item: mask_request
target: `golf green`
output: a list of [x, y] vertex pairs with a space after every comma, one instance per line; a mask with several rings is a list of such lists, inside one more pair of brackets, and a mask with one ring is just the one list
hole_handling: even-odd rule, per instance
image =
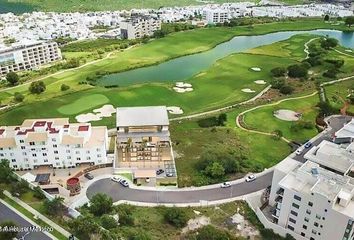
[[65, 115], [69, 115], [76, 114], [81, 112], [92, 108], [109, 102], [109, 100], [105, 95], [99, 94], [93, 94], [91, 95], [82, 97], [71, 103], [62, 106], [57, 109], [58, 111], [59, 112]]

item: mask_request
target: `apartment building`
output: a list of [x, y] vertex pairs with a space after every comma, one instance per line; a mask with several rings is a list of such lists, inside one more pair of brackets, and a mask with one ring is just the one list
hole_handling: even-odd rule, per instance
[[169, 121], [166, 106], [153, 106], [151, 107], [123, 107], [117, 109], [117, 126], [116, 159], [114, 167], [119, 168], [144, 169], [164, 169], [166, 175], [170, 177], [176, 177], [176, 173], [173, 153], [171, 144], [169, 128]]
[[91, 165], [108, 163], [106, 153], [108, 142], [107, 127], [94, 127], [87, 123], [69, 123], [69, 118], [56, 118], [54, 119], [30, 119], [26, 120], [19, 126], [10, 126], [0, 127], [0, 159], [8, 159], [12, 168], [16, 170], [25, 169], [33, 169], [42, 166], [47, 166], [55, 168], [74, 167], [83, 164], [89, 164]]
[[34, 43], [29, 43], [29, 44], [13, 46], [13, 47], [0, 50], [0, 76], [5, 75], [10, 72], [16, 72], [26, 70], [31, 70], [36, 69], [40, 66], [62, 59], [61, 52], [56, 42], [36, 42]]
[[121, 34], [121, 38], [126, 39], [134, 39], [141, 38], [145, 36], [151, 36], [155, 33], [154, 32], [161, 29], [161, 20], [157, 18], [151, 16], [141, 15], [136, 15], [120, 23]]
[[354, 180], [353, 175], [354, 153], [354, 142], [342, 142], [340, 145], [335, 143], [324, 140], [318, 145], [309, 150], [304, 156], [307, 161], [304, 163], [299, 162], [289, 157], [276, 166], [274, 171], [269, 199], [269, 212], [268, 217], [270, 221], [276, 224], [273, 228], [279, 232], [288, 233], [298, 240], [354, 240]]
[[333, 137], [333, 141], [337, 143], [341, 143], [350, 142], [354, 141], [354, 119], [353, 119], [349, 122], [342, 128], [335, 133]]
[[229, 13], [230, 12], [219, 9], [206, 9], [208, 10], [204, 10], [202, 15], [204, 20], [205, 20], [210, 24], [214, 24], [227, 22], [229, 19], [230, 18]]

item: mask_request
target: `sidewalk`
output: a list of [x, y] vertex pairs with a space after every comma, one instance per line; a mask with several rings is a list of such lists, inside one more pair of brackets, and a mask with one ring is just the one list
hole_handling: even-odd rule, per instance
[[[30, 219], [15, 208], [13, 207], [5, 201], [2, 199], [0, 199], [0, 202], [6, 206], [8, 208], [14, 212], [22, 218], [28, 222], [32, 225], [37, 227], [41, 227], [39, 225]], [[52, 239], [56, 239], [54, 240], [58, 239], [48, 232], [44, 231], [43, 231], [43, 235], [44, 234], [51, 238]], [[6, 193], [5, 194], [6, 196]]]
[[43, 215], [21, 200], [17, 198], [12, 196], [9, 192], [5, 190], [4, 193], [6, 196], [13, 200], [21, 206], [25, 208], [25, 209], [33, 214], [42, 220], [55, 229], [59, 232], [66, 237], [72, 236], [71, 235], [71, 233], [70, 233], [60, 226], [45, 216]]

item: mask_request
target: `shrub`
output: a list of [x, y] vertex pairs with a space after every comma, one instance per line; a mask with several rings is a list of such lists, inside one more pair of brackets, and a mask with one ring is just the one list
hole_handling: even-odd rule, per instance
[[61, 91], [66, 91], [70, 89], [70, 86], [66, 85], [67, 84], [62, 84], [61, 87]]
[[286, 75], [287, 71], [284, 67], [275, 67], [277, 68], [273, 68], [271, 71], [272, 76], [277, 77], [282, 77]]
[[186, 214], [185, 209], [179, 208], [167, 208], [164, 214], [165, 221], [174, 226], [178, 228], [184, 227], [189, 219], [188, 215]]
[[33, 94], [39, 94], [45, 91], [46, 89], [46, 87], [43, 81], [35, 81], [37, 82], [32, 82], [29, 87], [29, 91]]
[[24, 95], [18, 92], [15, 92], [14, 96], [14, 100], [17, 102], [22, 102], [24, 99], [25, 98]]
[[304, 66], [296, 64], [297, 65], [292, 65], [288, 67], [288, 76], [292, 78], [307, 78], [308, 71], [307, 70]]
[[278, 78], [276, 79], [272, 79], [270, 83], [272, 87], [272, 88], [277, 89], [279, 89], [285, 85], [285, 80], [282, 78]]
[[289, 85], [285, 85], [283, 86], [278, 90], [283, 94], [287, 94], [285, 95], [290, 94], [292, 93], [294, 89], [290, 86]]
[[134, 225], [134, 219], [132, 215], [131, 206], [125, 205], [121, 205], [117, 207], [117, 212], [119, 216], [119, 222], [121, 225], [125, 225], [130, 226]]
[[42, 189], [38, 186], [37, 186], [33, 188], [33, 196], [38, 199], [44, 199], [46, 198], [45, 194], [44, 194]]
[[325, 38], [327, 39], [322, 39], [321, 42], [321, 47], [324, 49], [328, 50], [337, 46], [338, 44], [338, 40], [333, 38]]
[[9, 83], [9, 84], [13, 86], [17, 84], [18, 84], [19, 80], [19, 75], [18, 77], [17, 73], [13, 72], [9, 72], [8, 74], [7, 72], [6, 79]]
[[94, 195], [90, 201], [90, 203], [91, 203], [89, 208], [91, 213], [95, 215], [96, 216], [101, 216], [104, 214], [110, 213], [112, 210], [113, 204], [112, 197], [111, 199], [108, 195], [101, 193], [97, 193], [99, 194]]
[[110, 229], [114, 228], [118, 226], [117, 221], [111, 216], [107, 215], [103, 215], [100, 219], [101, 224], [104, 228], [109, 230]]

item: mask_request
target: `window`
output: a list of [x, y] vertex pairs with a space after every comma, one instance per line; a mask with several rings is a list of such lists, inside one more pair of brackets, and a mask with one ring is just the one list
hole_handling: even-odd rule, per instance
[[87, 156], [87, 160], [90, 160], [92, 158], [88, 157]]
[[70, 150], [66, 150], [66, 153], [70, 153]]
[[56, 139], [54, 138], [52, 138], [52, 142], [56, 142]]
[[32, 146], [36, 144], [34, 142], [30, 142], [31, 147]]
[[90, 153], [89, 149], [88, 151], [86, 151], [87, 154], [91, 154]]
[[25, 149], [25, 146], [21, 146], [21, 149]]
[[41, 150], [46, 150], [46, 148], [41, 148]]
[[59, 160], [59, 157], [55, 157], [55, 160]]
[[294, 195], [294, 199], [300, 201], [301, 201], [301, 197], [300, 197], [296, 195]]
[[16, 162], [16, 159], [13, 159], [10, 161], [15, 162]]
[[97, 154], [97, 157], [100, 158], [101, 156], [101, 154]]
[[17, 168], [17, 165], [13, 165], [13, 168]]
[[317, 231], [316, 230], [312, 230], [313, 235], [314, 234], [317, 234]]
[[317, 214], [316, 213], [316, 218], [319, 219], [321, 219], [321, 216]]
[[44, 162], [48, 162], [48, 159], [44, 159]]
[[302, 229], [307, 229], [307, 226], [305, 225], [301, 226], [304, 228]]
[[305, 217], [304, 220], [305, 222], [309, 222], [309, 218]]
[[79, 161], [82, 159], [79, 157], [76, 159]]
[[313, 203], [312, 202], [308, 202], [308, 206], [312, 207], [313, 205]]
[[25, 152], [23, 152], [22, 155], [26, 156], [28, 154]]
[[299, 209], [299, 205], [294, 203], [292, 203], [292, 206], [298, 209]]
[[67, 156], [67, 159], [71, 159], [71, 156]]
[[47, 156], [47, 153], [44, 153], [41, 155], [46, 156]]
[[55, 149], [54, 154], [58, 154], [58, 151], [56, 150]]
[[312, 236], [310, 239], [311, 240], [315, 240]]
[[320, 225], [316, 222], [314, 222], [314, 226], [317, 227]]
[[33, 153], [32, 156], [35, 157], [37, 156], [36, 153]]
[[301, 232], [301, 236], [304, 236], [305, 238], [305, 233], [303, 232]]
[[54, 143], [53, 148], [57, 148], [57, 145], [55, 144]]
[[311, 214], [311, 210], [307, 209], [306, 212], [307, 214]]
[[78, 151], [74, 152], [77, 154], [80, 154], [80, 152]]
[[24, 140], [20, 140], [20, 143], [24, 143]]
[[291, 218], [289, 218], [289, 222], [291, 222], [295, 224], [296, 224], [296, 220], [295, 220]]
[[323, 210], [326, 212], [327, 212], [327, 209]]
[[293, 231], [294, 231], [294, 227], [293, 227], [289, 225], [288, 224], [288, 229], [292, 230]]

